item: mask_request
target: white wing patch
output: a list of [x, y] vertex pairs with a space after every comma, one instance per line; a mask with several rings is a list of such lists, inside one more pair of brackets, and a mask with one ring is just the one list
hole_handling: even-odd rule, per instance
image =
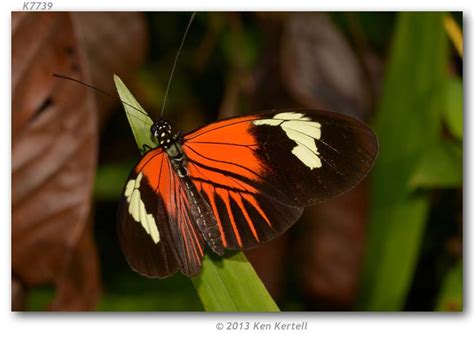
[[133, 218], [137, 222], [141, 224], [146, 231], [152, 238], [155, 244], [159, 242], [160, 238], [159, 232], [153, 215], [146, 213], [145, 205], [141, 199], [139, 188], [142, 177], [142, 173], [140, 172], [135, 180], [129, 180], [126, 186], [125, 192], [124, 194], [129, 204], [128, 212]]
[[316, 168], [320, 168], [322, 165], [319, 155], [315, 140], [319, 140], [321, 136], [321, 124], [312, 120], [301, 113], [291, 112], [278, 113], [270, 119], [253, 120], [253, 125], [261, 125], [280, 126], [286, 134], [291, 140], [295, 141], [297, 145], [292, 149], [292, 153], [303, 163], [312, 170]]

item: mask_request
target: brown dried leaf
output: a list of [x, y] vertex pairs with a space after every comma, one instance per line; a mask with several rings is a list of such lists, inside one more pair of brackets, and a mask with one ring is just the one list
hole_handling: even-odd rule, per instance
[[84, 232], [82, 237], [73, 250], [68, 251], [67, 264], [65, 264], [65, 269], [57, 283], [57, 293], [55, 298], [50, 305], [50, 310], [73, 311], [78, 311], [88, 309], [94, 309], [99, 298], [100, 294], [100, 282], [98, 273], [99, 269], [96, 249], [92, 234], [92, 224], [89, 223]]
[[24, 287], [19, 280], [14, 277], [12, 278], [11, 291], [11, 307], [12, 311], [20, 311], [24, 310], [25, 302], [25, 289]]
[[365, 228], [367, 213], [367, 182], [364, 181], [351, 191], [339, 197], [306, 209], [303, 220], [306, 226], [299, 248], [301, 282], [305, 292], [307, 301], [316, 304], [318, 308], [331, 309], [341, 309], [346, 310], [351, 309], [356, 297], [365, 243]]
[[299, 104], [290, 95], [282, 82], [281, 69], [281, 59], [280, 54], [281, 48], [280, 44], [283, 27], [283, 23], [289, 15], [277, 14], [265, 14], [259, 13], [258, 17], [261, 21], [261, 29], [264, 35], [264, 44], [262, 47], [262, 55], [259, 63], [254, 72], [253, 93], [249, 93], [249, 98], [253, 111], [272, 109], [294, 107], [299, 107]]
[[[93, 307], [97, 298], [97, 292], [84, 292], [84, 285], [79, 288], [77, 284], [71, 284], [71, 270], [80, 275], [84, 284], [88, 285], [87, 290], [98, 290], [96, 262], [97, 257], [92, 245], [83, 245], [91, 241], [91, 230], [86, 221], [90, 210], [92, 187], [96, 165], [97, 147], [97, 126], [95, 106], [92, 93], [85, 87], [52, 77], [52, 73], [61, 73], [88, 82], [87, 71], [72, 25], [70, 17], [67, 13], [22, 13], [12, 14], [12, 252], [12, 269], [15, 276], [27, 287], [43, 284], [56, 284], [58, 289], [70, 288], [69, 297], [74, 297], [75, 309], [89, 309]], [[73, 257], [82, 257], [91, 268], [86, 274], [78, 268], [78, 260]], [[59, 293], [54, 310], [60, 310], [63, 302]]]
[[348, 43], [326, 14], [316, 13], [292, 13], [285, 22], [281, 42], [281, 66], [282, 82], [286, 89], [304, 106], [341, 112], [361, 117], [366, 113], [369, 106], [370, 98], [368, 92], [368, 82], [365, 78], [363, 70], [355, 54]]
[[[82, 47], [87, 59], [93, 85], [109, 93], [115, 94], [116, 90], [111, 74], [118, 74], [125, 83], [130, 83], [132, 78], [136, 76], [138, 68], [144, 61], [148, 45], [148, 35], [144, 13], [118, 12], [77, 12], [72, 14], [73, 23]], [[99, 93], [95, 93], [99, 116], [99, 124], [103, 125], [112, 107], [120, 103], [118, 99], [113, 100]]]
[[288, 256], [289, 249], [288, 246], [288, 232], [277, 238], [254, 249], [245, 252], [246, 256], [251, 263], [258, 275], [271, 295], [273, 299], [278, 300], [282, 294], [285, 282], [284, 277], [286, 273], [286, 264], [291, 260]]

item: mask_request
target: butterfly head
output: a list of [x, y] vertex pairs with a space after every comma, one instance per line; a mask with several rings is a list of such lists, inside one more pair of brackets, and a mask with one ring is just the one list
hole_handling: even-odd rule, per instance
[[151, 132], [152, 134], [156, 139], [159, 145], [160, 146], [167, 147], [171, 144], [173, 140], [171, 128], [171, 124], [167, 120], [161, 119], [160, 120], [154, 123], [151, 128]]

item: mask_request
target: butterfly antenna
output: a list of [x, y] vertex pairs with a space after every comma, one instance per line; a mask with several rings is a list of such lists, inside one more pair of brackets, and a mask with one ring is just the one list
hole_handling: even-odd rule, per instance
[[167, 98], [171, 83], [172, 78], [174, 73], [178, 58], [184, 45], [185, 39], [189, 30], [193, 20], [197, 12], [193, 12], [189, 20], [185, 31], [179, 48], [175, 58], [174, 62], [168, 82], [166, 90], [162, 107], [161, 112], [161, 117], [163, 116], [164, 110], [166, 104]]
[[97, 91], [114, 99], [119, 99], [119, 101], [128, 106], [145, 115], [148, 116], [148, 114], [136, 107], [130, 104], [111, 94], [103, 90], [83, 82], [77, 79], [62, 75], [54, 73], [53, 72], [53, 77], [55, 77], [72, 81], [83, 85], [91, 89], [93, 89]]

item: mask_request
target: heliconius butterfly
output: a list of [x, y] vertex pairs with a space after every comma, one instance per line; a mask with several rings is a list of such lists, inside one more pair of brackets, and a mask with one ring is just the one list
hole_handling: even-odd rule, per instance
[[119, 210], [118, 232], [121, 246], [131, 268], [144, 276], [163, 278], [180, 271], [186, 276], [194, 276], [199, 272], [206, 246], [219, 255], [223, 255], [225, 249], [242, 250], [253, 248], [280, 235], [298, 220], [305, 207], [339, 195], [351, 189], [367, 175], [377, 155], [378, 145], [375, 134], [363, 122], [341, 114], [317, 110], [291, 110], [270, 111], [218, 121], [183, 135], [179, 132], [173, 135], [170, 123], [162, 119], [152, 125], [151, 132], [159, 147], [147, 151], [132, 171], [124, 188]]
[[[280, 235], [298, 220], [305, 207], [340, 195], [354, 187], [366, 176], [373, 164], [378, 151], [377, 138], [370, 128], [361, 121], [341, 114], [318, 110], [285, 109], [268, 111], [219, 121], [185, 134], [179, 132], [173, 135], [170, 123], [163, 118], [152, 124], [150, 132], [157, 145], [146, 152], [131, 172], [123, 189], [118, 216], [118, 237], [125, 256], [132, 269], [148, 277], [166, 278], [178, 271], [187, 276], [194, 276], [199, 272], [206, 246], [219, 255], [223, 255], [225, 249], [236, 250], [251, 249]], [[75, 81], [107, 95], [111, 95], [82, 81], [53, 73], [57, 77]], [[178, 56], [195, 13], [189, 21], [171, 72], [173, 74]], [[146, 113], [126, 102], [121, 102], [146, 115]], [[166, 101], [172, 75], [171, 74], [165, 96]]]

